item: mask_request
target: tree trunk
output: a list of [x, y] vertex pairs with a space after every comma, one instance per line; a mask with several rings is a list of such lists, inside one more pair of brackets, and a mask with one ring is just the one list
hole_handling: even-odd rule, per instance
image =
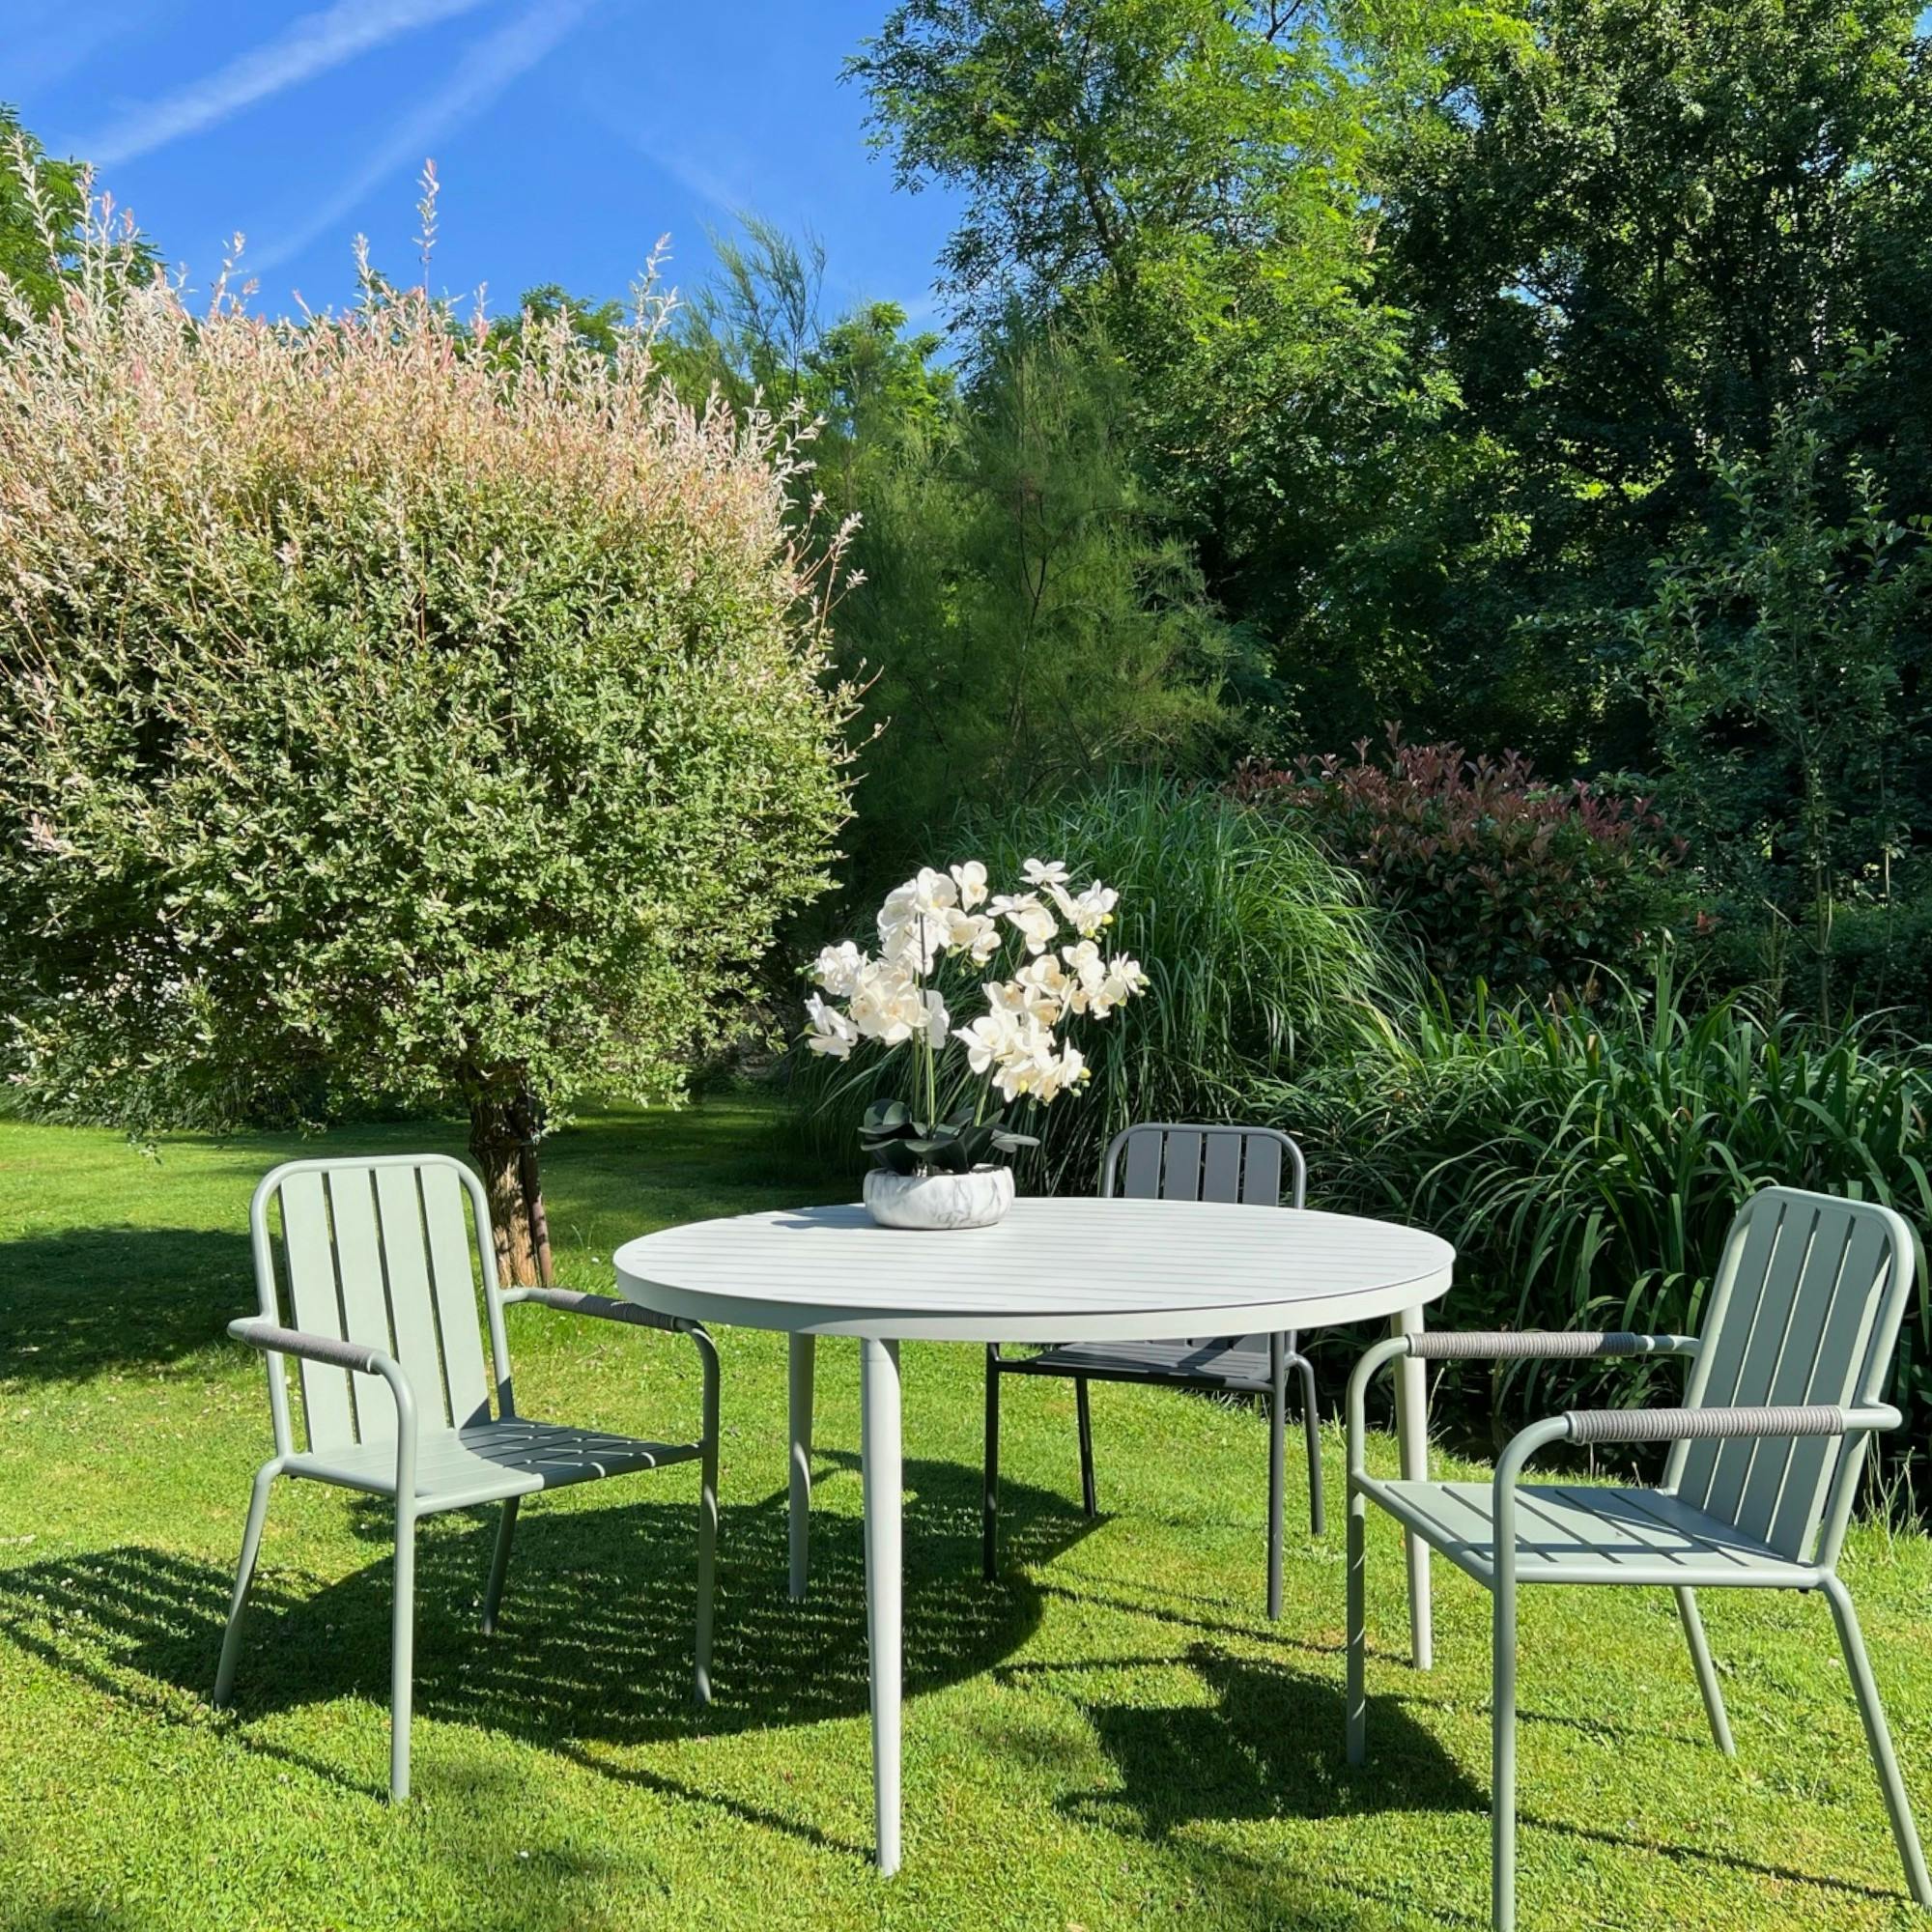
[[553, 1285], [553, 1263], [539, 1175], [536, 1146], [543, 1111], [528, 1091], [516, 1091], [507, 1098], [497, 1094], [477, 1097], [471, 1102], [469, 1151], [481, 1173], [489, 1198], [500, 1288]]

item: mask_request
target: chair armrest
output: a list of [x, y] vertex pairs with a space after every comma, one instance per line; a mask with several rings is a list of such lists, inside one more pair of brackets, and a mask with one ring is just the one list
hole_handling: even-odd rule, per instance
[[[248, 1318], [230, 1322], [227, 1332], [235, 1338], [268, 1352], [290, 1354], [326, 1365], [382, 1377], [390, 1388], [397, 1415], [396, 1455], [396, 1490], [399, 1511], [413, 1507], [418, 1428], [413, 1391], [408, 1374], [393, 1356], [365, 1345], [284, 1327], [266, 1318]], [[278, 1433], [287, 1430], [285, 1408], [275, 1408]], [[286, 1455], [287, 1441], [278, 1434], [278, 1442]]]
[[1617, 1331], [1524, 1331], [1478, 1332], [1429, 1331], [1407, 1337], [1407, 1353], [1412, 1357], [1436, 1360], [1481, 1360], [1632, 1357], [1657, 1354], [1693, 1355], [1699, 1347], [1695, 1338], [1676, 1335], [1650, 1335]]
[[268, 1351], [290, 1354], [323, 1364], [362, 1373], [381, 1375], [392, 1379], [402, 1377], [401, 1365], [385, 1352], [354, 1342], [283, 1327], [264, 1318], [248, 1318], [230, 1322], [227, 1332], [234, 1338]]
[[559, 1289], [525, 1288], [507, 1291], [499, 1297], [504, 1304], [528, 1303], [593, 1318], [674, 1332], [684, 1325], [677, 1319], [618, 1298]]
[[[1412, 1333], [1392, 1337], [1366, 1350], [1350, 1375], [1346, 1401], [1348, 1465], [1351, 1478], [1366, 1475], [1366, 1392], [1370, 1380], [1387, 1365], [1401, 1359], [1462, 1360], [1631, 1358], [1653, 1355], [1693, 1356], [1698, 1350], [1697, 1338], [1674, 1335], [1645, 1335], [1617, 1331], [1518, 1331], [1460, 1332], [1446, 1330]], [[1558, 1439], [1547, 1435], [1539, 1440]]]
[[1896, 1408], [1885, 1405], [1849, 1408], [1833, 1405], [1573, 1410], [1556, 1419], [1567, 1426], [1567, 1435], [1556, 1438], [1581, 1443], [1617, 1442], [1671, 1442], [1707, 1438], [1729, 1438], [1763, 1435], [1780, 1437], [1833, 1435], [1898, 1428], [1904, 1419]]
[[699, 1322], [656, 1312], [624, 1299], [573, 1291], [525, 1287], [506, 1292], [500, 1297], [503, 1304], [529, 1303], [594, 1318], [689, 1336], [698, 1353], [704, 1378], [707, 1438], [715, 1436], [718, 1403], [719, 1363], [714, 1342]]

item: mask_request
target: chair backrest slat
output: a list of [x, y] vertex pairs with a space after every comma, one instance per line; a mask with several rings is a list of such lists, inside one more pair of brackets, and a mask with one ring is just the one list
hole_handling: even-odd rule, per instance
[[1296, 1144], [1276, 1129], [1222, 1124], [1141, 1122], [1124, 1129], [1111, 1143], [1102, 1161], [1102, 1196], [1146, 1200], [1178, 1200], [1275, 1207], [1283, 1204], [1284, 1163], [1293, 1175], [1287, 1205], [1299, 1208], [1305, 1200], [1305, 1164]]
[[452, 1425], [460, 1426], [489, 1417], [489, 1387], [477, 1317], [476, 1290], [472, 1264], [474, 1250], [466, 1231], [462, 1184], [457, 1172], [449, 1168], [423, 1169], [420, 1174], [423, 1206]]
[[[1279, 1130], [1234, 1125], [1142, 1122], [1124, 1129], [1111, 1142], [1102, 1162], [1101, 1194], [1108, 1198], [1196, 1201], [1216, 1204], [1277, 1207], [1283, 1205], [1282, 1178], [1285, 1154], [1293, 1176], [1289, 1205], [1299, 1208], [1305, 1200], [1305, 1164], [1297, 1146]], [[1266, 1337], [1217, 1338], [1260, 1346]]]
[[[1814, 1211], [1786, 1209], [1779, 1213], [1780, 1225], [1769, 1264], [1761, 1282], [1732, 1398], [1740, 1406], [1767, 1403], [1797, 1331], [1798, 1350], [1813, 1362], [1832, 1291], [1843, 1259], [1842, 1246]], [[1757, 1441], [1747, 1438], [1719, 1441], [1710, 1463], [1704, 1507], [1726, 1521], [1737, 1521]], [[1740, 1315], [1734, 1287], [1733, 1321]]]
[[[1879, 1399], [1891, 1358], [1912, 1277], [1911, 1235], [1897, 1215], [1872, 1204], [1770, 1187], [1753, 1197], [1732, 1224], [1688, 1399], [1691, 1406], [1854, 1405]], [[1865, 1451], [1862, 1439], [1848, 1447], [1837, 1437], [1757, 1438], [1699, 1438], [1674, 1456], [1665, 1479], [1681, 1497], [1794, 1560], [1811, 1560], [1828, 1504], [1855, 1477]], [[1833, 1562], [1843, 1512], [1833, 1509], [1832, 1548], [1815, 1550], [1816, 1561]]]
[[[1244, 1158], [1241, 1201], [1258, 1205], [1279, 1205], [1282, 1197], [1283, 1142], [1271, 1134], [1243, 1136]], [[1291, 1189], [1290, 1205], [1297, 1208], [1303, 1205], [1305, 1175], [1297, 1148], [1294, 1151], [1294, 1180]]]
[[[343, 1340], [343, 1321], [324, 1180], [319, 1171], [290, 1173], [280, 1189], [284, 1253], [295, 1326], [312, 1333]], [[298, 1364], [303, 1410], [312, 1446], [332, 1447], [356, 1440], [348, 1371], [303, 1360]], [[270, 1299], [262, 1312], [276, 1313]], [[272, 1296], [272, 1281], [265, 1289]]]
[[1169, 1129], [1165, 1135], [1159, 1198], [1171, 1201], [1199, 1201], [1201, 1197], [1201, 1164], [1203, 1137], [1198, 1130], [1182, 1127]]
[[[1802, 1389], [1773, 1396], [1775, 1402], [1850, 1406], [1861, 1398], [1890, 1264], [1890, 1243], [1882, 1223], [1863, 1219], [1855, 1225], [1842, 1261], [1843, 1284], [1826, 1313], [1813, 1367]], [[1802, 1438], [1762, 1445], [1740, 1516], [1740, 1526], [1778, 1548], [1803, 1548], [1813, 1535], [1821, 1516], [1830, 1467], [1830, 1438]]]
[[332, 1177], [331, 1187], [339, 1194], [353, 1188], [380, 1218], [384, 1266], [373, 1278], [384, 1287], [394, 1336], [394, 1351], [417, 1395], [420, 1426], [433, 1428], [446, 1419], [446, 1394], [434, 1310], [424, 1288], [416, 1171], [406, 1167], [377, 1170], [345, 1170]]
[[1242, 1142], [1240, 1137], [1228, 1134], [1205, 1136], [1200, 1198], [1203, 1202], [1235, 1205], [1241, 1203]]
[[[269, 1215], [279, 1205], [291, 1320], [298, 1328], [393, 1352], [410, 1380], [423, 1426], [430, 1428], [486, 1420], [490, 1415], [492, 1375], [485, 1356], [476, 1288], [482, 1282], [499, 1406], [513, 1411], [487, 1208], [479, 1181], [460, 1163], [440, 1154], [297, 1161], [275, 1169], [258, 1187], [252, 1213], [261, 1312], [281, 1320]], [[391, 1439], [396, 1428], [394, 1400], [384, 1379], [299, 1361], [308, 1447], [319, 1455], [352, 1443]], [[279, 1434], [289, 1429], [278, 1362], [271, 1362], [271, 1396]]]
[[[1136, 1131], [1130, 1129], [1124, 1143], [1124, 1173], [1119, 1192], [1129, 1199], [1156, 1199], [1160, 1193], [1164, 1136], [1157, 1131]], [[1109, 1159], [1104, 1191], [1112, 1193], [1115, 1162]]]
[[[368, 1173], [337, 1169], [325, 1176], [346, 1338], [387, 1353], [394, 1351], [384, 1270], [384, 1240]], [[356, 1374], [352, 1378], [358, 1440], [393, 1439], [396, 1430], [394, 1399], [383, 1378]]]

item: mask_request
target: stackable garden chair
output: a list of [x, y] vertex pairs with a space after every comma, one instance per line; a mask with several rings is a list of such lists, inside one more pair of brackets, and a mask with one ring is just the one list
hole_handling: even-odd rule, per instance
[[[1281, 1611], [1287, 1375], [1293, 1369], [1300, 1382], [1306, 1442], [1312, 1532], [1320, 1536], [1324, 1526], [1318, 1413], [1313, 1371], [1292, 1333], [1173, 1343], [1143, 1341], [1065, 1345], [1025, 1356], [1007, 1356], [997, 1344], [987, 1348], [982, 1535], [984, 1574], [989, 1580], [996, 1575], [1000, 1382], [1009, 1374], [1074, 1379], [1084, 1513], [1097, 1515], [1089, 1389], [1090, 1380], [1148, 1383], [1202, 1391], [1261, 1395], [1267, 1401], [1270, 1426], [1267, 1574], [1267, 1615], [1277, 1619]], [[1289, 1205], [1299, 1209], [1305, 1201], [1306, 1168], [1301, 1150], [1289, 1136], [1272, 1128], [1148, 1122], [1131, 1125], [1112, 1139], [1102, 1162], [1102, 1198], [1161, 1199], [1280, 1208], [1285, 1166], [1290, 1177]]]
[[[427, 1514], [497, 1502], [503, 1506], [481, 1617], [485, 1632], [495, 1629], [521, 1498], [540, 1491], [693, 1461], [700, 1461], [695, 1693], [708, 1703], [717, 1515], [719, 1369], [715, 1348], [702, 1328], [603, 1296], [534, 1288], [499, 1289], [487, 1200], [479, 1179], [461, 1162], [436, 1153], [290, 1161], [270, 1173], [255, 1190], [249, 1217], [261, 1315], [230, 1324], [229, 1333], [266, 1352], [274, 1454], [256, 1474], [213, 1697], [228, 1702], [271, 1486], [278, 1476], [306, 1477], [394, 1499], [395, 1524], [390, 1792], [397, 1802], [409, 1796], [415, 1525]], [[526, 1419], [515, 1406], [502, 1309], [518, 1301], [689, 1335], [702, 1365], [702, 1435], [694, 1442], [663, 1443]], [[298, 1362], [307, 1448], [295, 1447], [284, 1371], [285, 1356]], [[284, 1326], [270, 1212], [278, 1204], [290, 1322]], [[475, 1294], [480, 1278], [489, 1334], [487, 1369]]]
[[[1903, 1219], [1886, 1208], [1772, 1186], [1753, 1196], [1731, 1224], [1700, 1337], [1564, 1333], [1415, 1334], [1372, 1348], [1352, 1374], [1348, 1396], [1349, 1457], [1347, 1744], [1351, 1764], [1365, 1760], [1364, 1544], [1366, 1504], [1373, 1500], [1492, 1593], [1492, 1923], [1503, 1932], [1514, 1926], [1516, 1598], [1520, 1584], [1664, 1586], [1673, 1590], [1715, 1743], [1728, 1756], [1734, 1746], [1695, 1601], [1699, 1587], [1816, 1589], [1829, 1602], [1913, 1898], [1932, 1909], [1932, 1889], [1853, 1605], [1835, 1570], [1871, 1433], [1900, 1426], [1900, 1411], [1880, 1402], [1915, 1273], [1912, 1236]], [[1681, 1408], [1576, 1410], [1532, 1424], [1512, 1437], [1490, 1483], [1379, 1481], [1365, 1472], [1365, 1392], [1378, 1370], [1404, 1355], [1433, 1360], [1642, 1356], [1669, 1353], [1694, 1360]], [[1528, 1460], [1548, 1444], [1669, 1442], [1661, 1487], [1650, 1489], [1523, 1481]]]

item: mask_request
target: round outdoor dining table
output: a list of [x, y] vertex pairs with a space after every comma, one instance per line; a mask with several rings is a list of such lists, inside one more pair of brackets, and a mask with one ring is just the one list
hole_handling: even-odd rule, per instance
[[[814, 1338], [845, 1335], [860, 1341], [863, 1490], [877, 1864], [891, 1874], [900, 1858], [901, 1547], [901, 1341], [1058, 1343], [1236, 1336], [1384, 1320], [1399, 1333], [1420, 1330], [1424, 1307], [1449, 1289], [1455, 1250], [1430, 1233], [1360, 1217], [1198, 1202], [1023, 1198], [994, 1228], [920, 1233], [877, 1227], [859, 1205], [783, 1210], [686, 1224], [627, 1242], [613, 1257], [619, 1292], [641, 1306], [695, 1321], [786, 1331], [791, 1338], [791, 1586], [795, 1597], [806, 1588]], [[1403, 1476], [1425, 1478], [1426, 1420], [1422, 1360], [1406, 1361], [1397, 1385]], [[1410, 1539], [1408, 1568], [1415, 1662], [1427, 1668], [1431, 1650], [1427, 1547]]]

